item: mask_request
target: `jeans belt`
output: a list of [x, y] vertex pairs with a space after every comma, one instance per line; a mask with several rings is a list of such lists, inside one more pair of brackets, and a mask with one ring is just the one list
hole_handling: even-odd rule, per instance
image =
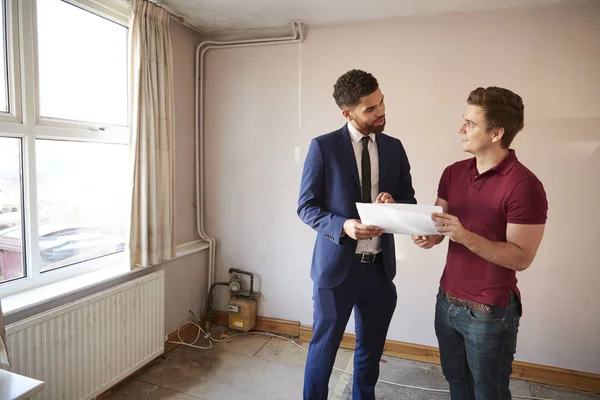
[[360, 261], [362, 263], [374, 263], [380, 254], [381, 253], [355, 253], [354, 256], [354, 260]]
[[485, 314], [489, 314], [492, 312], [492, 308], [488, 305], [467, 300], [460, 299], [448, 293], [442, 288], [440, 286], [439, 293], [451, 303], [460, 307], [466, 307], [477, 311]]

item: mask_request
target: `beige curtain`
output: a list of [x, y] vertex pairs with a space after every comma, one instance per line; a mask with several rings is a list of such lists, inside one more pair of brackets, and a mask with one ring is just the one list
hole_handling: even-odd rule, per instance
[[133, 173], [131, 222], [129, 235], [131, 267], [153, 265], [173, 258], [175, 254], [174, 219], [174, 176], [173, 155], [174, 115], [172, 54], [169, 27], [169, 14], [163, 9], [145, 0], [131, 0], [130, 5], [130, 18], [131, 108], [131, 169]]
[[10, 370], [10, 362], [8, 357], [8, 353], [6, 345], [6, 340], [5, 329], [4, 325], [2, 308], [0, 303], [0, 369]]

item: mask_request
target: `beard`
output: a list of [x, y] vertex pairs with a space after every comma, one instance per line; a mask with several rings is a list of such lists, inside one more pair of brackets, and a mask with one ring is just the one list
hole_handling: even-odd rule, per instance
[[[369, 133], [373, 133], [377, 134], [383, 132], [385, 127], [385, 116], [384, 116], [374, 122], [374, 123], [370, 124], [364, 123], [357, 120], [355, 120], [357, 124], [360, 129]], [[382, 121], [380, 120], [384, 120], [384, 124], [376, 124], [376, 122]]]

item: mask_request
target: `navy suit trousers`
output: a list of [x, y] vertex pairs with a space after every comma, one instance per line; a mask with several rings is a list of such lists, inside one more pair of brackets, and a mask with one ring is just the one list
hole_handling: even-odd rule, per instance
[[313, 298], [314, 306], [313, 336], [309, 348], [305, 371], [304, 400], [326, 400], [328, 393], [328, 383], [334, 364], [336, 355], [352, 310], [354, 309], [356, 337], [357, 341], [354, 358], [353, 400], [364, 400], [375, 399], [375, 387], [379, 374], [379, 366], [390, 322], [396, 306], [397, 295], [394, 283], [388, 279], [380, 257], [378, 262], [372, 263], [363, 263], [354, 260], [345, 279], [335, 288], [320, 288], [315, 285]]

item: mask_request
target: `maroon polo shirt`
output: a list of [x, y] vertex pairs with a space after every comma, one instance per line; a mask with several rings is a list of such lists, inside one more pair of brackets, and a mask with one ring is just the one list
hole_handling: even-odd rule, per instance
[[[507, 242], [506, 234], [507, 224], [542, 224], [546, 222], [548, 205], [543, 185], [535, 175], [519, 162], [514, 151], [510, 150], [508, 156], [492, 169], [480, 175], [477, 170], [475, 158], [460, 161], [446, 168], [442, 175], [438, 190], [438, 197], [448, 202], [448, 212], [458, 218], [465, 229], [492, 241]], [[490, 305], [507, 306], [510, 290], [514, 290], [520, 297], [517, 287], [516, 271], [492, 263], [475, 254], [463, 245], [450, 241], [446, 264], [440, 284], [449, 293], [461, 299], [468, 300]]]

